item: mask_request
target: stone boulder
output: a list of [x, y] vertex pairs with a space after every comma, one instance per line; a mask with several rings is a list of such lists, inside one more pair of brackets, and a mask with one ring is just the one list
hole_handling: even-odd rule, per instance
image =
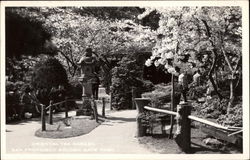
[[214, 138], [207, 138], [203, 140], [203, 143], [214, 148], [219, 148], [223, 146], [223, 143], [220, 141]]

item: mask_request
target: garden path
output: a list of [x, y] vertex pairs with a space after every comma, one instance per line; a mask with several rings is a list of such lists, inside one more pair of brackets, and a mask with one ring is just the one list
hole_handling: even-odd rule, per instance
[[[123, 154], [147, 154], [152, 153], [142, 146], [135, 137], [136, 125], [135, 120], [136, 114], [136, 110], [123, 110], [125, 111], [107, 112], [106, 118], [108, 119], [95, 129], [88, 134], [76, 137], [71, 138], [59, 139], [53, 139], [41, 138], [34, 136], [36, 130], [41, 127], [40, 121], [29, 121], [21, 123], [15, 124], [7, 124], [6, 127], [6, 152], [9, 153], [105, 153], [112, 154], [116, 153]], [[76, 114], [72, 110], [69, 115]]]

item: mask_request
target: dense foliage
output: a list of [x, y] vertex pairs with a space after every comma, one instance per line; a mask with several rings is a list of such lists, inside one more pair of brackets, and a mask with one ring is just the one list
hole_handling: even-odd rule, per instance
[[68, 82], [68, 80], [67, 75], [65, 70], [58, 60], [54, 58], [48, 58], [38, 63], [34, 66], [32, 78], [32, 86], [36, 89], [47, 88], [49, 89], [53, 87], [56, 87], [60, 85], [67, 86]]
[[16, 57], [14, 58], [19, 58], [23, 55], [33, 55], [31, 56], [42, 54], [56, 54], [53, 50], [53, 48], [50, 44], [51, 34], [43, 27], [43, 23], [40, 21], [35, 20], [24, 16], [15, 12], [13, 8], [6, 8], [6, 24], [5, 22], [6, 28], [6, 56], [11, 58]]
[[[170, 84], [158, 84], [157, 86], [156, 84], [153, 91], [146, 92], [142, 94], [142, 97], [145, 98], [150, 98], [151, 100], [151, 106], [157, 108], [161, 108], [170, 109], [171, 96], [171, 92], [172, 88]], [[180, 101], [180, 97], [181, 98], [180, 92], [175, 92], [175, 102], [177, 105]]]
[[151, 89], [150, 84], [146, 83], [142, 78], [143, 73], [143, 67], [137, 63], [136, 59], [130, 56], [126, 57], [124, 57], [118, 64], [118, 66], [117, 66], [112, 69], [112, 84], [111, 88], [112, 96], [112, 100], [113, 108], [120, 109], [125, 109], [132, 108], [132, 88], [134, 88], [134, 92], [137, 92], [138, 97], [141, 93]]
[[243, 127], [243, 118], [242, 103], [240, 103], [234, 106], [235, 107], [230, 108], [229, 112], [230, 113], [225, 115], [225, 114], [220, 115], [218, 119], [217, 118], [217, 122], [223, 125], [230, 126]]
[[192, 100], [198, 100], [198, 99], [206, 96], [207, 86], [205, 85], [195, 86], [191, 84], [189, 90], [187, 94], [189, 99]]

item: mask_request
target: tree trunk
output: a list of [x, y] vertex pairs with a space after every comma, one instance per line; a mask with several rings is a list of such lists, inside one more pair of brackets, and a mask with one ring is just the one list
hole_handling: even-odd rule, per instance
[[[242, 56], [239, 57], [237, 64], [235, 68], [233, 68], [232, 64], [231, 64], [229, 59], [223, 47], [221, 47], [222, 52], [225, 59], [228, 65], [231, 72], [230, 87], [230, 93], [229, 102], [227, 108], [227, 114], [229, 114], [229, 111], [232, 106], [233, 103], [235, 98], [234, 91], [238, 85], [239, 84], [240, 76], [239, 74], [238, 79], [236, 78], [235, 80], [235, 74], [236, 72], [239, 68], [241, 66]], [[235, 81], [236, 79], [236, 83], [234, 83]]]
[[233, 85], [234, 79], [233, 80], [234, 75], [233, 73], [231, 78], [232, 78], [230, 81], [230, 93], [229, 102], [227, 108], [227, 114], [229, 114], [230, 109], [234, 101], [234, 97], [235, 99], [234, 94], [234, 83]]
[[[214, 48], [212, 51], [211, 49], [213, 56], [214, 54], [213, 63], [210, 69], [209, 74], [209, 79], [212, 84], [214, 89], [220, 100], [224, 97], [219, 93], [216, 85], [212, 76], [212, 75], [214, 71], [218, 56], [217, 52]], [[214, 42], [211, 40], [211, 36], [210, 29], [206, 21], [204, 20], [201, 21], [204, 23], [206, 29], [206, 33], [209, 38], [209, 40], [213, 47], [215, 48]]]
[[212, 84], [214, 89], [220, 100], [224, 97], [218, 92], [218, 89], [214, 81], [213, 76], [212, 77], [215, 67], [215, 66], [217, 59], [217, 55], [216, 51], [213, 50], [212, 52], [214, 56], [213, 61], [213, 63], [210, 69], [209, 74], [209, 79]]
[[[172, 88], [171, 93], [171, 111], [174, 111], [174, 107], [175, 101], [174, 103], [175, 97], [175, 92], [174, 88], [175, 90], [174, 85], [174, 74], [172, 74], [171, 81]], [[171, 115], [171, 123], [170, 121], [171, 125], [169, 137], [170, 140], [172, 138], [172, 134], [174, 122], [174, 117], [175, 116]]]

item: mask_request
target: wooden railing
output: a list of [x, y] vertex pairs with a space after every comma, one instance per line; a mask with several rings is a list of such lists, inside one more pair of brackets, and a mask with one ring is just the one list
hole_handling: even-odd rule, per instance
[[[66, 104], [64, 105], [65, 111], [65, 118], [68, 118], [68, 113], [69, 109], [68, 102], [73, 101], [79, 101], [79, 99], [72, 99], [66, 98], [65, 100], [60, 102], [54, 103], [52, 102], [54, 101], [50, 101], [50, 103], [46, 108], [45, 105], [41, 105], [41, 120], [42, 128], [41, 126], [42, 131], [46, 131], [46, 113], [49, 109], [49, 118], [48, 120], [50, 125], [54, 124], [53, 123], [53, 107], [54, 107], [61, 104]], [[98, 122], [98, 118], [97, 107], [95, 100], [92, 99], [93, 104], [92, 108], [93, 110], [93, 114], [96, 121], [97, 122]], [[105, 114], [106, 102], [105, 98], [102, 98], [102, 116], [105, 117]], [[80, 101], [82, 101], [81, 98]]]
[[151, 111], [159, 113], [168, 114], [174, 116], [176, 116], [176, 121], [177, 127], [176, 132], [174, 138], [176, 142], [182, 151], [187, 152], [189, 152], [191, 147], [191, 120], [207, 125], [226, 131], [233, 132], [227, 136], [231, 136], [238, 133], [242, 132], [242, 128], [240, 127], [226, 127], [221, 125], [201, 118], [191, 115], [191, 105], [188, 103], [184, 103], [177, 105], [177, 112], [175, 112], [167, 110], [162, 109], [154, 108], [147, 106], [148, 103], [149, 105], [150, 99], [144, 99], [136, 98], [135, 100], [137, 101], [136, 105], [138, 113], [137, 120], [137, 137], [145, 136], [146, 134], [146, 130], [145, 126], [142, 125], [142, 120], [140, 116], [143, 112], [147, 111]]
[[[188, 118], [195, 121], [208, 125], [212, 126], [216, 128], [222, 129], [228, 131], [236, 131], [242, 128], [240, 127], [226, 127], [221, 125], [207, 120], [191, 115], [189, 115]], [[165, 110], [156, 108], [148, 107], [150, 106], [145, 106], [144, 109], [149, 111], [153, 111], [161, 113], [165, 113], [170, 115], [177, 116], [177, 112], [172, 112], [174, 111]]]
[[66, 98], [65, 100], [60, 102], [54, 103], [52, 102], [54, 101], [50, 101], [50, 102], [49, 106], [45, 107], [45, 105], [42, 105], [41, 110], [41, 115], [42, 127], [42, 131], [46, 131], [46, 111], [49, 110], [49, 124], [52, 125], [53, 123], [53, 107], [61, 104], [65, 104], [64, 109], [65, 107], [65, 118], [68, 118], [68, 102], [71, 101], [75, 101], [75, 99], [70, 99]]

